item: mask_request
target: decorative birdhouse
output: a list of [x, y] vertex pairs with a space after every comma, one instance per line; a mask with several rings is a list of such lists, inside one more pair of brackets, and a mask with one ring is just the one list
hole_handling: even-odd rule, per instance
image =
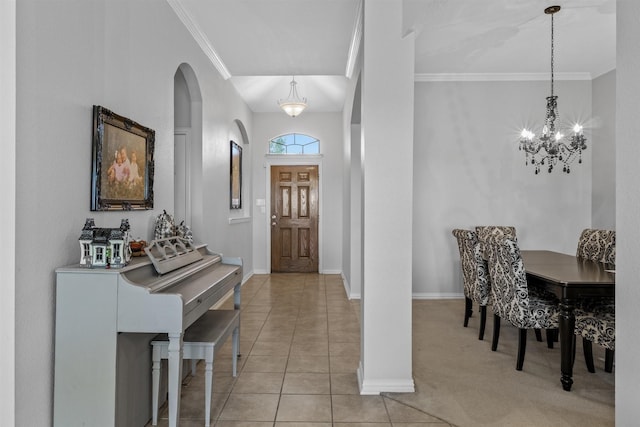
[[89, 267], [119, 268], [128, 264], [131, 258], [131, 251], [129, 246], [130, 238], [130, 227], [128, 219], [122, 219], [121, 224], [119, 228], [97, 228], [93, 218], [87, 218], [79, 239], [80, 249], [80, 264]]

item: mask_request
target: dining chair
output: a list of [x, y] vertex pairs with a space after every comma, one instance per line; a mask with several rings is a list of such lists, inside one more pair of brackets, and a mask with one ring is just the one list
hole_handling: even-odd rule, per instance
[[[487, 260], [488, 258], [485, 247], [490, 239], [496, 239], [504, 237], [508, 237], [513, 239], [517, 239], [516, 232], [516, 228], [513, 226], [504, 226], [493, 225], [489, 226], [476, 226], [475, 228], [483, 255], [483, 259]], [[536, 341], [542, 342], [541, 329], [535, 329]], [[532, 290], [532, 293], [541, 293], [545, 296], [550, 296], [546, 290]]]
[[527, 329], [542, 330], [547, 330], [547, 347], [552, 349], [555, 333], [558, 328], [558, 300], [541, 295], [530, 293], [528, 288], [525, 269], [516, 239], [504, 236], [494, 236], [488, 240], [487, 248], [489, 273], [491, 280], [491, 302], [494, 313], [494, 325], [492, 347], [492, 351], [496, 351], [498, 346], [501, 318], [519, 329], [518, 350], [516, 366], [516, 370], [522, 370], [525, 356]]
[[[516, 238], [516, 230], [514, 226], [497, 226], [476, 226], [475, 229], [482, 249], [484, 252], [484, 247], [489, 239], [503, 236], [504, 237]], [[485, 256], [486, 259], [486, 253]]]
[[480, 313], [480, 323], [478, 339], [483, 341], [486, 322], [486, 311], [489, 300], [489, 290], [490, 284], [487, 269], [487, 265], [482, 255], [479, 243], [475, 232], [471, 230], [459, 229], [455, 229], [451, 232], [456, 238], [458, 245], [463, 276], [463, 288], [465, 299], [465, 313], [463, 326], [467, 328], [469, 319], [471, 317], [473, 308], [473, 301], [479, 305]]
[[593, 305], [590, 311], [580, 307], [575, 309], [575, 325], [574, 332], [576, 336], [582, 337], [584, 357], [589, 372], [595, 373], [595, 369], [592, 350], [592, 343], [595, 343], [605, 348], [605, 371], [611, 373], [613, 368], [613, 364], [615, 348], [615, 306], [608, 305]]
[[578, 257], [600, 262], [615, 264], [615, 230], [595, 229], [588, 228], [583, 230], [579, 238], [577, 247], [576, 256]]
[[[583, 341], [583, 348], [586, 365], [589, 372], [595, 373], [592, 350], [592, 341], [605, 348], [605, 372], [612, 372], [615, 343], [615, 298], [609, 297], [602, 298], [589, 298], [581, 299], [577, 302], [575, 312], [575, 325], [574, 332], [576, 336], [581, 336]], [[599, 229], [588, 229], [583, 230], [579, 238], [576, 256], [583, 258], [615, 266], [616, 248], [616, 235], [615, 230]]]

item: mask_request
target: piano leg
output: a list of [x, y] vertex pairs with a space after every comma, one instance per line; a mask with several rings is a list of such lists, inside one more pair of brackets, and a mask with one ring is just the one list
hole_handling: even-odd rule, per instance
[[182, 351], [183, 337], [182, 333], [169, 333], [168, 358], [168, 407], [169, 427], [178, 427], [179, 423], [180, 397], [181, 393], [182, 361]]
[[160, 346], [154, 345], [152, 349], [152, 417], [152, 427], [157, 425], [159, 398], [160, 369], [161, 367], [161, 351]]

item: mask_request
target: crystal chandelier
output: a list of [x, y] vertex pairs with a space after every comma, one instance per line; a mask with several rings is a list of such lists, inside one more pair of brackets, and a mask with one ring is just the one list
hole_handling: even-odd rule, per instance
[[291, 86], [289, 94], [286, 99], [280, 99], [278, 103], [285, 113], [292, 117], [295, 117], [301, 113], [307, 106], [307, 102], [306, 98], [300, 98], [297, 93], [295, 77], [292, 77]]
[[554, 28], [553, 15], [560, 10], [561, 6], [550, 6], [543, 11], [551, 16], [551, 95], [547, 97], [545, 122], [541, 135], [537, 137], [534, 133], [527, 129], [522, 130], [519, 149], [525, 151], [527, 165], [531, 163], [535, 168], [535, 174], [540, 173], [540, 166], [547, 166], [549, 174], [559, 162], [563, 164], [563, 172], [570, 173], [570, 165], [578, 156], [578, 163], [582, 163], [582, 153], [587, 147], [582, 127], [578, 123], [573, 127], [573, 131], [568, 144], [564, 134], [556, 130], [556, 121], [558, 117], [557, 102], [557, 97], [554, 93]]

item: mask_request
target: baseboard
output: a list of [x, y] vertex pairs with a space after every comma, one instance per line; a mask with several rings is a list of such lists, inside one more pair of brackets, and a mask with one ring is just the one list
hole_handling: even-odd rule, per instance
[[361, 294], [352, 292], [350, 283], [349, 282], [346, 278], [343, 272], [341, 275], [345, 292], [349, 300], [357, 300], [361, 299]]
[[428, 300], [449, 299], [464, 299], [464, 293], [450, 293], [442, 292], [440, 293], [413, 293], [412, 298], [416, 300]]
[[378, 395], [383, 392], [398, 393], [411, 393], [415, 392], [415, 385], [413, 379], [405, 380], [378, 380], [372, 381], [363, 379], [362, 367], [362, 363], [361, 361], [357, 370], [357, 375], [360, 395]]

